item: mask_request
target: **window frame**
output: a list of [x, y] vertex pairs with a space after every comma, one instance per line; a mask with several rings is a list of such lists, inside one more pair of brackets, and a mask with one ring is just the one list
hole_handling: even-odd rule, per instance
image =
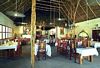
[[12, 37], [12, 30], [14, 30], [10, 27], [0, 24], [0, 34], [1, 32], [0, 36], [1, 34], [0, 40], [7, 39]]

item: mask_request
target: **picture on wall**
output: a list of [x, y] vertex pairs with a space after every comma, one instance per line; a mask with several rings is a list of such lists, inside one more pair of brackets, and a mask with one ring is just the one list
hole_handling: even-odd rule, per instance
[[64, 28], [62, 26], [60, 29], [60, 33], [61, 35], [64, 34]]

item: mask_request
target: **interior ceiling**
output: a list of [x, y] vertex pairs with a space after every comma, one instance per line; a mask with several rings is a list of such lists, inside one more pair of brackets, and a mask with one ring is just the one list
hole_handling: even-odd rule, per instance
[[[68, 23], [68, 21], [75, 22], [75, 23], [78, 22], [91, 19], [100, 17], [100, 0], [36, 0], [36, 5], [37, 25], [42, 23], [43, 24], [48, 24], [46, 25], [50, 24], [50, 21], [55, 22], [57, 21], [55, 20], [59, 17], [59, 13], [61, 17], [64, 18], [64, 22]], [[17, 11], [26, 15], [26, 17], [24, 18], [20, 18], [12, 17], [8, 15], [11, 19], [15, 21], [15, 24], [19, 24], [21, 23], [17, 23], [21, 21], [30, 22], [31, 18], [30, 20], [31, 16], [31, 9], [30, 11], [31, 7], [31, 0], [17, 0]], [[0, 11], [4, 13], [5, 15], [7, 11], [16, 11], [16, 0], [0, 0]], [[45, 22], [45, 23], [42, 22], [46, 21]]]

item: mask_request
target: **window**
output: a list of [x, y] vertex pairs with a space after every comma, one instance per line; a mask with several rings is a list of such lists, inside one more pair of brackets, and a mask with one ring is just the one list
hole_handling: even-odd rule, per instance
[[0, 32], [2, 32], [2, 25], [0, 25]]
[[5, 32], [5, 26], [3, 26], [3, 32]]
[[4, 39], [12, 37], [12, 28], [2, 25], [0, 25], [0, 39]]
[[2, 33], [0, 33], [0, 39], [2, 39]]
[[2, 32], [1, 34], [2, 30], [2, 25], [0, 25], [0, 39], [2, 39]]
[[3, 33], [3, 37], [2, 35], [3, 39], [5, 39], [6, 33]]

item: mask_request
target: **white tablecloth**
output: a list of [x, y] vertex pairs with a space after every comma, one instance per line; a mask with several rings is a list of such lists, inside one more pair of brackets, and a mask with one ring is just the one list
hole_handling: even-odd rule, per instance
[[[47, 44], [46, 45], [46, 53], [50, 58], [51, 56], [51, 46]], [[37, 55], [38, 49], [38, 45], [36, 43], [35, 45], [35, 55]]]
[[18, 43], [16, 42], [11, 45], [6, 44], [0, 45], [0, 50], [12, 49], [14, 49], [16, 52], [17, 50]]
[[95, 55], [98, 56], [99, 55], [97, 49], [96, 48], [92, 48], [88, 47], [89, 48], [76, 48], [76, 52], [80, 54], [82, 58], [82, 56], [85, 56]]
[[31, 38], [31, 35], [22, 35], [22, 38]]
[[100, 42], [93, 41], [92, 40], [91, 45], [95, 47], [93, 48], [100, 48]]

